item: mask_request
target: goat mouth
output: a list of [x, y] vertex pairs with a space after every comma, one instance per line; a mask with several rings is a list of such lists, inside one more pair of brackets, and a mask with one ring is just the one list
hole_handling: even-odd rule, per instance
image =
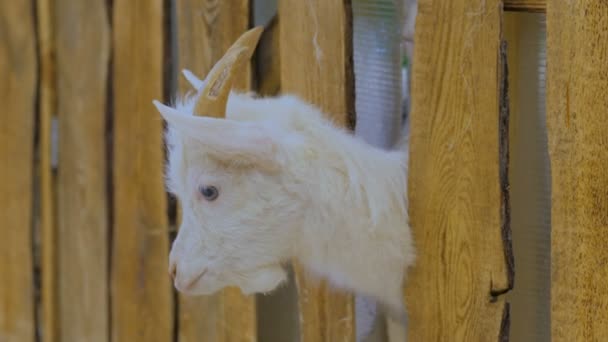
[[189, 290], [207, 273], [208, 269], [206, 267], [200, 274], [187, 283], [184, 289], [185, 290]]

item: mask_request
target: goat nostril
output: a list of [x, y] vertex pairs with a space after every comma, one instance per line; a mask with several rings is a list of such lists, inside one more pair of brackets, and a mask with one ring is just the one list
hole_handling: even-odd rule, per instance
[[172, 279], [174, 280], [176, 276], [177, 269], [176, 264], [171, 264], [169, 268], [169, 273]]

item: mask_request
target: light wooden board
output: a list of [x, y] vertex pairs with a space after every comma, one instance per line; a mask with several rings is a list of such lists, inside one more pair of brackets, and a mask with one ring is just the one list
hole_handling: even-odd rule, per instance
[[139, 1], [118, 0], [113, 2], [113, 107], [114, 111], [113, 170], [113, 203], [114, 213], [112, 263], [112, 341], [171, 341], [173, 334], [173, 305], [170, 278], [168, 274], [168, 230], [167, 203], [163, 178], [164, 150], [162, 140], [162, 120], [152, 104], [152, 99], [163, 99], [163, 0]]
[[[249, 28], [250, 8], [250, 0], [227, 0], [219, 1], [187, 0], [176, 3], [178, 40], [179, 76], [179, 91], [183, 93], [194, 90], [181, 74], [183, 68], [189, 69], [199, 77], [204, 78], [213, 66], [224, 54], [229, 47]], [[202, 296], [192, 297], [179, 295], [179, 341], [255, 341], [257, 333], [255, 296], [245, 296], [237, 289], [229, 288], [214, 296]], [[235, 78], [234, 87], [241, 90], [249, 90], [252, 80], [252, 67], [248, 66], [244, 74]]]
[[0, 202], [2, 206], [0, 213], [0, 275], [2, 279], [0, 283], [0, 340], [33, 342], [35, 337], [32, 243], [33, 165], [33, 136], [35, 112], [37, 60], [32, 3], [28, 1], [1, 1], [0, 6], [0, 74], [2, 78], [0, 85], [0, 100], [2, 104], [0, 131]]
[[41, 334], [44, 342], [54, 342], [58, 340], [58, 330], [57, 281], [58, 277], [57, 252], [57, 230], [55, 210], [56, 182], [51, 163], [52, 144], [51, 123], [56, 110], [55, 45], [54, 0], [37, 0], [37, 27], [39, 62], [39, 131], [40, 137], [38, 150], [39, 160], [38, 173], [40, 186], [39, 190], [40, 202], [40, 210], [39, 215], [41, 242], [41, 268], [42, 272], [41, 289]]
[[[296, 94], [320, 107], [335, 123], [354, 128], [354, 93], [352, 55], [352, 26], [349, 2], [314, 0], [307, 1], [293, 0], [279, 1], [281, 74], [281, 92]], [[300, 325], [301, 341], [354, 341], [354, 301], [350, 294], [330, 292], [324, 282], [318, 286], [305, 276], [305, 272], [297, 264], [295, 268], [299, 295]]]
[[405, 291], [409, 314], [408, 341], [495, 341], [507, 334], [508, 320], [508, 306], [502, 293], [508, 291], [510, 282], [501, 230], [502, 198], [499, 159], [499, 96], [502, 71], [500, 55], [501, 27], [501, 8], [499, 0], [419, 1], [418, 8], [414, 67], [413, 72], [410, 150], [409, 199], [410, 221], [418, 254], [415, 267], [410, 271]]
[[[249, 28], [250, 8], [250, 0], [183, 0], [176, 4], [177, 17], [179, 73], [183, 67], [189, 69], [202, 79], [215, 63], [219, 60], [234, 41]], [[238, 89], [248, 90], [251, 85], [251, 70], [249, 66], [244, 76], [235, 79], [234, 86]], [[180, 90], [192, 89], [184, 78], [180, 76]]]
[[552, 309], [552, 341], [603, 341], [608, 334], [608, 106], [608, 2], [601, 0], [582, 0], [578, 1], [552, 1], [547, 4], [547, 44], [548, 48], [547, 65], [547, 123], [552, 176]]
[[504, 10], [514, 11], [537, 12], [545, 12], [546, 8], [546, 4], [547, 0], [504, 0]]
[[57, 242], [58, 300], [59, 339], [69, 341], [83, 340], [90, 341], [107, 341], [109, 325], [108, 284], [108, 224], [105, 130], [106, 102], [109, 55], [109, 27], [106, 4], [100, 0], [75, 3], [67, 0], [56, 0], [54, 11], [57, 33], [56, 37], [57, 61], [57, 108], [59, 115], [59, 160], [57, 184], [58, 235], [45, 243]]
[[348, 2], [330, 2], [317, 0], [303, 1], [288, 0], [279, 2], [279, 27], [281, 66], [281, 78], [282, 92], [292, 92], [321, 107], [336, 123], [353, 128], [355, 119], [354, 108], [354, 83], [352, 52], [352, 19]]

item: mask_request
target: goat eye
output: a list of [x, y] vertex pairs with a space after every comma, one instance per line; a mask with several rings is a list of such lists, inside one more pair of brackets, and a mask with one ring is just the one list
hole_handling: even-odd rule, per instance
[[217, 188], [213, 186], [200, 186], [199, 191], [206, 200], [211, 201], [215, 200], [219, 195], [219, 192]]

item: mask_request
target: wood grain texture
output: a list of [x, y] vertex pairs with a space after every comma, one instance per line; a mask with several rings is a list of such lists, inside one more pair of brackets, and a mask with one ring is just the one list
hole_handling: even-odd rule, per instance
[[[234, 42], [249, 28], [250, 8], [250, 0], [184, 0], [176, 3], [178, 40], [179, 72], [185, 68], [190, 70], [203, 79], [214, 65]], [[237, 289], [229, 288], [214, 296], [202, 296], [192, 297], [179, 295], [179, 330], [178, 335], [180, 341], [253, 341], [257, 340], [256, 321], [256, 302], [254, 296], [245, 296]], [[250, 64], [246, 69], [244, 75], [240, 75], [234, 79], [234, 88], [242, 90], [249, 90], [252, 82], [252, 69]], [[184, 93], [192, 90], [192, 86], [180, 74], [179, 87], [180, 92]]]
[[418, 252], [417, 261], [408, 278], [405, 293], [409, 314], [408, 341], [495, 341], [504, 336], [508, 311], [503, 293], [510, 289], [510, 281], [501, 229], [502, 199], [499, 160], [499, 96], [502, 70], [500, 56], [501, 30], [501, 8], [499, 0], [449, 1], [420, 1], [418, 7], [414, 69], [413, 69], [409, 190], [410, 222]]
[[283, 92], [294, 93], [321, 107], [336, 123], [353, 128], [355, 123], [354, 104], [354, 82], [352, 52], [352, 23], [350, 1], [329, 2], [317, 0], [302, 1], [288, 0], [279, 2], [279, 28], [281, 64], [281, 83]]
[[546, 6], [547, 0], [504, 0], [504, 9], [508, 11], [514, 11], [535, 12], [546, 12]]
[[163, 169], [164, 153], [162, 139], [162, 121], [152, 104], [152, 99], [163, 99], [163, 4], [162, 0], [144, 1], [116, 0], [113, 4], [113, 66], [114, 132], [113, 201], [114, 214], [112, 268], [112, 341], [171, 341], [173, 334], [173, 305], [170, 280], [168, 273], [168, 231], [167, 202], [163, 180]]
[[108, 280], [108, 222], [105, 136], [106, 95], [110, 47], [108, 15], [105, 2], [101, 0], [82, 2], [75, 2], [68, 0], [56, 0], [55, 10], [57, 61], [57, 102], [59, 117], [59, 162], [57, 180], [58, 237], [56, 241], [58, 254], [59, 338], [63, 341], [107, 341], [109, 325]]
[[40, 137], [38, 151], [39, 159], [38, 174], [40, 181], [39, 195], [40, 199], [40, 209], [39, 216], [41, 240], [41, 298], [42, 304], [41, 325], [42, 337], [45, 342], [54, 342], [58, 340], [58, 289], [57, 230], [54, 199], [56, 198], [56, 180], [53, 172], [51, 159], [52, 147], [52, 128], [51, 123], [56, 111], [55, 43], [54, 0], [37, 0], [37, 28], [39, 63], [39, 131]]
[[[250, 8], [250, 0], [183, 0], [176, 3], [177, 18], [179, 69], [186, 68], [190, 70], [199, 77], [204, 77], [211, 68], [224, 54], [231, 44], [249, 28]], [[234, 86], [238, 89], [247, 90], [251, 87], [252, 74], [249, 66], [244, 77], [235, 78]], [[187, 90], [191, 88], [184, 78], [180, 77], [179, 85], [181, 90]]]
[[32, 236], [33, 151], [33, 135], [35, 115], [37, 59], [32, 2], [26, 1], [1, 1], [0, 6], [0, 74], [2, 78], [0, 85], [0, 101], [2, 105], [0, 132], [0, 202], [2, 206], [0, 213], [0, 274], [2, 278], [0, 282], [0, 341], [14, 341], [33, 342], [35, 337]]
[[[281, 73], [281, 89], [283, 93], [293, 93], [318, 106], [337, 124], [354, 128], [354, 85], [352, 57], [352, 27], [350, 1], [296, 0], [284, 0], [279, 2]], [[295, 264], [296, 278], [299, 295], [300, 323], [300, 340], [304, 342], [315, 341], [354, 341], [354, 302], [351, 294], [330, 292], [325, 282], [317, 284], [307, 277], [301, 266]]]
[[552, 180], [552, 299], [552, 340], [557, 341], [603, 341], [608, 334], [608, 243], [608, 98], [608, 2], [601, 0], [582, 0], [578, 1], [552, 1], [547, 4], [547, 44], [548, 48], [547, 65], [547, 121]]

